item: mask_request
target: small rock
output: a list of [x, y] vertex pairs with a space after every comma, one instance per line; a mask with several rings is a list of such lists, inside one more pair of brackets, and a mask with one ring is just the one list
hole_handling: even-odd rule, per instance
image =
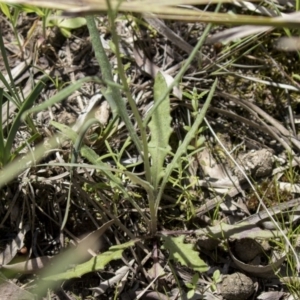
[[254, 284], [251, 278], [247, 277], [245, 274], [239, 273], [238, 272], [233, 274], [225, 276], [224, 278], [221, 287], [221, 292], [223, 297], [228, 300], [247, 300], [251, 295], [254, 291]]
[[[255, 178], [258, 178], [265, 177], [271, 174], [273, 165], [273, 155], [270, 150], [265, 149], [261, 149], [261, 150], [254, 151], [248, 152], [250, 153], [240, 155], [238, 161], [240, 165], [244, 170], [246, 174], [251, 176]], [[240, 170], [236, 169], [234, 173], [238, 176], [239, 180], [243, 180], [244, 176]]]

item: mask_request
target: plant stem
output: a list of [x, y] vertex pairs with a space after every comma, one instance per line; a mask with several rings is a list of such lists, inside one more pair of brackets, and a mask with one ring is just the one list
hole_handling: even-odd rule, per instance
[[110, 1], [107, 1], [108, 9], [109, 7], [108, 13], [111, 24], [112, 39], [115, 46], [115, 50], [117, 59], [118, 67], [118, 73], [120, 77], [124, 90], [135, 119], [139, 128], [142, 140], [143, 157], [145, 173], [146, 178], [148, 182], [151, 182], [151, 176], [149, 159], [148, 158], [149, 156], [146, 126], [144, 126], [142, 119], [137, 108], [136, 103], [132, 97], [127, 80], [125, 72], [123, 67], [121, 55], [119, 47], [119, 39], [116, 30], [114, 22], [115, 14], [112, 9]]
[[[108, 102], [111, 107], [114, 118], [117, 114], [122, 118], [128, 130], [130, 135], [138, 150], [141, 156], [143, 152], [141, 143], [133, 126], [127, 112], [125, 104], [122, 98], [120, 90], [116, 87], [112, 85], [109, 85], [103, 93]], [[94, 16], [86, 16], [87, 26], [90, 33], [91, 39], [92, 44], [94, 49], [95, 55], [101, 70], [104, 81], [108, 81], [113, 82], [113, 79], [111, 66], [106, 54], [103, 46], [99, 37], [99, 33], [97, 29]]]
[[[92, 45], [94, 49], [95, 55], [101, 69], [102, 76], [104, 81], [113, 81], [113, 78], [111, 70], [111, 66], [107, 56], [104, 48], [99, 37], [99, 33], [95, 22], [94, 16], [87, 16], [86, 18], [87, 22], [87, 26], [90, 34], [91, 40]], [[117, 90], [112, 87], [108, 87], [108, 89], [111, 89], [115, 99], [120, 99], [121, 97], [119, 90]], [[110, 101], [113, 103], [109, 103], [111, 107], [114, 117], [117, 112], [116, 102], [114, 101]]]

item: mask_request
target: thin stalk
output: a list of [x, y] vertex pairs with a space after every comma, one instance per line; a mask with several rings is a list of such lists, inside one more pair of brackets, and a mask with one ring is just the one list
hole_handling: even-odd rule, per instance
[[[110, 105], [114, 116], [117, 114], [120, 115], [126, 126], [132, 139], [136, 146], [140, 154], [142, 155], [142, 147], [140, 141], [132, 124], [128, 115], [125, 104], [123, 100], [119, 89], [113, 86], [108, 86], [106, 90], [103, 93], [105, 97]], [[99, 37], [99, 33], [96, 26], [94, 16], [86, 16], [87, 26], [90, 33], [91, 39], [92, 44], [94, 49], [95, 55], [101, 69], [104, 81], [113, 81], [111, 66], [109, 61], [107, 57], [103, 46]]]
[[5, 160], [5, 164], [9, 162], [10, 158], [10, 153], [16, 135], [22, 121], [22, 116], [25, 111], [31, 108], [43, 89], [46, 83], [49, 79], [49, 77], [47, 76], [43, 76], [35, 87], [31, 93], [23, 103], [19, 109], [19, 111], [15, 117], [12, 125], [8, 135], [5, 147], [5, 153], [6, 155]]
[[86, 133], [93, 124], [97, 124], [98, 123], [101, 125], [99, 121], [95, 119], [89, 119], [83, 126], [79, 133], [73, 148], [71, 160], [70, 175], [70, 182], [67, 199], [66, 207], [64, 217], [61, 226], [61, 230], [63, 230], [65, 226], [68, 219], [69, 212], [71, 203], [71, 196], [73, 181], [73, 177], [74, 171], [73, 164], [77, 163], [77, 161], [81, 146], [84, 139]]
[[115, 13], [114, 13], [109, 0], [107, 0], [108, 12], [109, 17], [111, 24], [112, 39], [115, 46], [115, 50], [117, 59], [118, 71], [121, 81], [122, 81], [123, 89], [126, 95], [129, 104], [131, 108], [141, 134], [143, 149], [143, 151], [145, 175], [148, 182], [151, 182], [151, 174], [149, 161], [147, 136], [145, 127], [134, 100], [132, 97], [127, 81], [123, 66], [122, 61], [121, 55], [119, 47], [119, 39], [116, 30], [114, 20], [115, 22]]
[[[111, 70], [111, 66], [107, 56], [104, 48], [99, 37], [99, 32], [96, 26], [94, 16], [87, 16], [86, 18], [87, 22], [87, 26], [90, 34], [92, 45], [94, 49], [95, 55], [101, 69], [101, 73], [104, 81], [108, 80], [109, 81], [113, 81], [113, 78]], [[116, 104], [116, 99], [121, 99], [121, 95], [120, 91], [112, 87], [108, 87], [107, 90], [111, 89], [111, 93], [112, 93], [115, 100], [110, 103], [109, 103], [111, 107], [113, 115], [114, 117], [118, 110]]]
[[5, 152], [5, 144], [3, 131], [2, 120], [2, 113], [3, 95], [3, 90], [4, 89], [0, 88], [0, 125], [1, 123], [0, 128], [0, 166], [2, 169], [3, 161], [3, 157], [5, 157], [4, 150]]
[[2, 31], [0, 26], [0, 53], [2, 54], [2, 58], [10, 81], [10, 83], [8, 83], [2, 73], [0, 71], [0, 78], [2, 82], [14, 98], [14, 101], [17, 107], [20, 107], [22, 103], [21, 98], [20, 100], [19, 94], [16, 87], [14, 83], [14, 80], [11, 73], [9, 63], [7, 59], [6, 52], [3, 39], [2, 36], [3, 36]]

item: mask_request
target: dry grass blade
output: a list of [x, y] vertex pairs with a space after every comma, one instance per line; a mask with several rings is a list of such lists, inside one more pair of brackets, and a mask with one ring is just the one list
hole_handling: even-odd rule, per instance
[[235, 27], [225, 30], [213, 35], [213, 36], [208, 39], [207, 43], [212, 44], [219, 42], [224, 42], [226, 43], [239, 39], [255, 34], [262, 33], [273, 29], [272, 27], [268, 26], [250, 26], [247, 25], [239, 27]]
[[[271, 18], [267, 17], [260, 17], [245, 15], [239, 15], [220, 13], [214, 13], [202, 11], [196, 11], [178, 7], [174, 7], [174, 5], [201, 4], [213, 3], [210, 1], [177, 1], [177, 3], [166, 1], [162, 1], [158, 3], [152, 3], [146, 2], [142, 6], [140, 1], [124, 2], [120, 3], [119, 1], [109, 1], [112, 8], [122, 12], [129, 12], [150, 14], [152, 13], [163, 19], [170, 19], [180, 21], [199, 22], [219, 24], [223, 24], [242, 25], [246, 24], [251, 25], [256, 25], [280, 27], [286, 27], [299, 28], [300, 25], [299, 12], [280, 17]], [[109, 10], [106, 1], [89, 0], [81, 1], [69, 1], [65, 2], [53, 1], [49, 2], [49, 1], [8, 0], [3, 2], [14, 4], [22, 4], [31, 5], [48, 8], [53, 8], [54, 5], [56, 9], [64, 10], [67, 15], [84, 15], [97, 13]], [[222, 1], [222, 3], [227, 3], [232, 1]]]

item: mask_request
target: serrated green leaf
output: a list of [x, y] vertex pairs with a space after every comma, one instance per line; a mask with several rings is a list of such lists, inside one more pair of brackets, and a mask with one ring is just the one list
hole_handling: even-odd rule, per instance
[[[171, 120], [170, 111], [171, 113], [169, 96], [167, 96], [161, 104], [158, 109], [156, 109], [152, 116], [151, 120], [148, 124], [151, 132], [151, 139], [148, 145], [152, 160], [151, 173], [153, 186], [156, 191], [158, 187], [160, 180], [164, 174], [163, 170], [163, 166], [164, 160], [167, 154], [171, 151], [171, 147], [169, 145], [169, 139], [171, 135], [172, 131], [170, 124], [171, 124]], [[159, 72], [155, 78], [154, 91], [154, 103], [160, 99], [161, 95], [165, 93], [167, 89], [167, 85], [163, 75]]]
[[194, 246], [193, 244], [188, 244], [184, 243], [184, 235], [176, 237], [164, 236], [163, 235], [164, 244], [164, 248], [168, 250], [170, 254], [170, 259], [172, 259], [180, 263], [185, 266], [187, 266], [198, 272], [205, 272], [209, 269], [205, 262], [199, 257], [199, 253], [197, 251], [193, 250]]
[[112, 251], [108, 251], [94, 257], [88, 261], [82, 264], [80, 264], [75, 267], [70, 269], [65, 272], [43, 278], [45, 280], [65, 280], [73, 278], [77, 278], [82, 276], [90, 272], [94, 272], [95, 271], [104, 269], [105, 266], [113, 260], [121, 259], [122, 257], [122, 253], [124, 249], [119, 249], [121, 250]]
[[123, 251], [129, 247], [133, 246], [137, 240], [132, 240], [123, 244], [117, 245], [110, 247], [109, 251], [103, 253], [94, 257], [88, 261], [84, 263], [78, 265], [64, 272], [58, 274], [45, 277], [43, 280], [65, 280], [73, 278], [77, 278], [82, 276], [85, 274], [106, 268], [104, 267], [113, 260], [121, 259]]

